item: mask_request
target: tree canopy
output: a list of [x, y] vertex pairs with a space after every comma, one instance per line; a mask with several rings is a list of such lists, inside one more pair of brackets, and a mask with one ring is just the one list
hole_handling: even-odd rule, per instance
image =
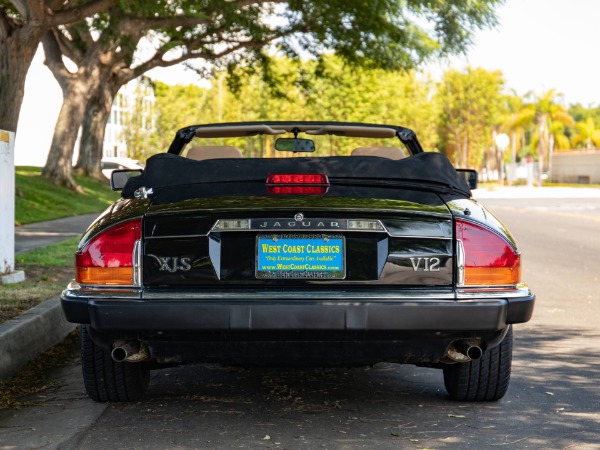
[[493, 130], [500, 122], [504, 81], [501, 72], [497, 71], [492, 72], [478, 68], [468, 68], [463, 72], [456, 70], [448, 70], [439, 84], [436, 97], [441, 109], [439, 124], [439, 131], [441, 139], [441, 146], [446, 154], [462, 167], [480, 167], [483, 160], [485, 149], [492, 145]]
[[26, 75], [36, 51], [44, 33], [51, 28], [84, 20], [87, 17], [94, 16], [104, 11], [116, 2], [116, 0], [90, 0], [66, 1], [58, 2], [54, 0], [0, 0], [0, 129], [16, 131], [19, 115], [24, 94], [24, 88]]
[[[457, 166], [478, 169], [487, 168], [489, 174], [500, 169], [502, 157], [505, 163], [514, 163], [529, 155], [538, 159], [541, 151], [542, 173], [548, 169], [550, 151], [566, 151], [577, 146], [588, 148], [594, 145], [598, 129], [593, 120], [599, 108], [576, 105], [568, 111], [557, 91], [520, 95], [506, 89], [502, 72], [469, 67], [462, 70], [448, 69], [436, 83], [426, 74], [417, 70], [397, 71], [352, 66], [335, 55], [326, 55], [320, 60], [299, 60], [277, 57], [270, 62], [273, 77], [279, 80], [279, 89], [273, 92], [261, 73], [241, 77], [237, 86], [227, 84], [228, 73], [222, 71], [210, 79], [210, 87], [186, 86], [172, 86], [154, 82], [155, 102], [155, 129], [141, 128], [141, 109], [130, 109], [127, 132], [123, 134], [131, 156], [143, 160], [155, 153], [166, 151], [177, 129], [191, 124], [231, 121], [276, 120], [330, 120], [387, 123], [406, 126], [416, 131], [425, 150], [444, 152]], [[246, 156], [274, 156], [271, 138], [262, 135], [249, 141], [232, 138], [227, 144], [241, 148]], [[317, 143], [319, 149], [328, 148], [331, 155], [343, 155], [350, 148], [364, 144], [356, 142], [340, 148], [336, 141], [325, 138]], [[502, 132], [508, 134], [510, 139], [509, 151], [502, 153], [496, 148], [495, 137]], [[568, 114], [571, 109], [580, 120], [576, 121]], [[548, 133], [540, 135], [540, 123]]]
[[[137, 159], [145, 159], [152, 154], [167, 149], [177, 129], [196, 123], [273, 120], [321, 120], [371, 122], [398, 124], [419, 130], [421, 144], [428, 150], [434, 150], [437, 142], [436, 125], [437, 116], [435, 105], [430, 101], [432, 85], [428, 79], [413, 71], [388, 71], [380, 69], [354, 68], [333, 55], [329, 55], [319, 64], [314, 61], [296, 61], [286, 58], [277, 58], [272, 62], [275, 75], [283, 81], [278, 95], [273, 95], [260, 72], [245, 78], [234, 90], [226, 83], [226, 73], [217, 74], [212, 80], [211, 89], [194, 86], [170, 86], [160, 83], [155, 83], [157, 121], [154, 133], [149, 133], [140, 127], [141, 105], [132, 109], [129, 118], [131, 126], [125, 136], [128, 148]], [[268, 137], [262, 136], [249, 141], [245, 139], [231, 140], [227, 144], [237, 146], [248, 156], [272, 156], [272, 144]], [[337, 142], [326, 137], [319, 147], [328, 147], [330, 155], [343, 155], [350, 147], [339, 147]], [[354, 146], [359, 146], [358, 140]]]
[[[73, 185], [70, 175], [70, 161], [77, 129], [87, 121], [90, 127], [83, 136], [96, 136], [95, 145], [81, 147], [83, 155], [92, 154], [88, 167], [80, 157], [79, 166], [89, 173], [98, 171], [98, 147], [107, 115], [106, 110], [122, 84], [156, 66], [166, 66], [192, 59], [201, 60], [198, 70], [205, 74], [228, 67], [233, 81], [234, 68], [243, 67], [249, 72], [258, 67], [266, 82], [272, 80], [267, 49], [275, 49], [288, 57], [313, 56], [319, 65], [327, 53], [335, 52], [341, 60], [354, 66], [388, 70], [412, 68], [429, 59], [463, 51], [469, 45], [473, 30], [495, 24], [494, 8], [500, 0], [453, 0], [444, 2], [384, 0], [365, 2], [361, 0], [336, 0], [325, 2], [310, 0], [273, 1], [177, 0], [158, 0], [154, 2], [118, 2], [85, 20], [70, 25], [54, 27], [44, 40], [49, 65], [63, 88], [65, 100], [44, 174], [60, 184]], [[78, 65], [76, 72], [67, 70], [61, 62], [65, 55]], [[151, 52], [140, 51], [150, 43]]]

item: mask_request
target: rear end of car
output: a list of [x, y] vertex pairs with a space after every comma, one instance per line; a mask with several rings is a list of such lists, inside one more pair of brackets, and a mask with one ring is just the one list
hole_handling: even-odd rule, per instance
[[[520, 280], [520, 255], [511, 236], [498, 220], [477, 203], [448, 189], [433, 186], [349, 179], [334, 161], [306, 161], [294, 173], [287, 162], [274, 161], [251, 167], [252, 178], [199, 182], [135, 187], [135, 195], [118, 201], [89, 229], [76, 255], [76, 280], [63, 292], [62, 301], [67, 320], [82, 324], [82, 356], [86, 391], [96, 401], [123, 401], [139, 399], [147, 388], [149, 367], [197, 362], [279, 366], [299, 365], [356, 366], [386, 361], [443, 368], [446, 387], [452, 398], [466, 400], [497, 400], [505, 394], [509, 382], [512, 350], [512, 324], [528, 321], [532, 313], [534, 296]], [[193, 164], [214, 173], [222, 162]], [[352, 161], [352, 165], [374, 164], [367, 156]], [[185, 169], [189, 162], [174, 160]], [[321, 165], [322, 171], [307, 170]]]

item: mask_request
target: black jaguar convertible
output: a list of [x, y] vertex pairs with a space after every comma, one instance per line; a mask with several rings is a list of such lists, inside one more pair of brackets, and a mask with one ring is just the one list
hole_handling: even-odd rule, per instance
[[520, 254], [510, 232], [470, 194], [476, 183], [476, 172], [455, 169], [442, 153], [424, 152], [413, 131], [399, 126], [329, 122], [247, 122], [190, 126], [179, 130], [167, 153], [149, 157], [143, 171], [115, 171], [112, 175], [113, 189], [122, 190], [122, 196], [87, 229], [76, 252], [76, 278], [62, 294], [62, 308], [69, 321], [81, 324], [83, 378], [88, 396], [97, 401], [130, 401], [142, 398], [148, 386], [150, 369], [194, 362], [278, 366], [301, 365], [351, 366], [390, 362], [442, 368], [447, 391], [451, 399], [485, 401], [503, 398], [510, 380], [513, 334], [512, 325], [530, 320], [535, 296], [520, 280]]

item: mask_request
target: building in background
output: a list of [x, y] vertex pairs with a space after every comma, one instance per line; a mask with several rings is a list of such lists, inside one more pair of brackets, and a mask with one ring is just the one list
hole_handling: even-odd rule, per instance
[[600, 184], [600, 150], [573, 150], [566, 152], [554, 152], [551, 163], [552, 167], [550, 176], [551, 182], [560, 183], [593, 184]]
[[126, 158], [132, 156], [128, 152], [126, 134], [129, 125], [134, 122], [141, 132], [151, 133], [155, 126], [155, 102], [154, 89], [150, 78], [142, 76], [130, 82], [121, 88], [115, 99], [106, 127], [103, 150], [103, 158]]

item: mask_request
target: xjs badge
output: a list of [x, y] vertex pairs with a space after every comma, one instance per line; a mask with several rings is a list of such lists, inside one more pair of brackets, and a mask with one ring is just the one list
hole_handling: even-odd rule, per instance
[[159, 265], [159, 271], [167, 271], [171, 273], [174, 273], [178, 271], [187, 271], [191, 270], [190, 258], [184, 257], [183, 258], [177, 257], [160, 257], [152, 254], [146, 255], [154, 259]]

